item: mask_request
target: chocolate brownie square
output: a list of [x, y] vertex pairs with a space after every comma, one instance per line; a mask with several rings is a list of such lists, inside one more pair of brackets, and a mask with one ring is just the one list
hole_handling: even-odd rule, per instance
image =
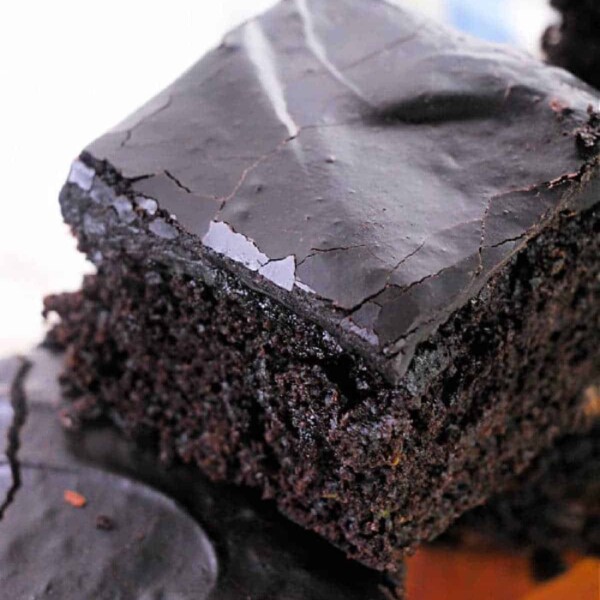
[[162, 459], [194, 463], [212, 478], [256, 487], [294, 521], [323, 535], [350, 555], [378, 569], [393, 569], [405, 552], [445, 530], [454, 519], [504, 488], [559, 436], [576, 430], [582, 417], [579, 395], [594, 374], [600, 327], [600, 197], [597, 92], [567, 72], [540, 63], [525, 53], [469, 38], [384, 1], [287, 0], [228, 34], [221, 44], [137, 112], [86, 148], [73, 166], [60, 198], [64, 217], [97, 270], [76, 294], [48, 298], [45, 309], [62, 317], [49, 340], [68, 349], [64, 389], [73, 398], [72, 423], [106, 414], [129, 435], [157, 441]]

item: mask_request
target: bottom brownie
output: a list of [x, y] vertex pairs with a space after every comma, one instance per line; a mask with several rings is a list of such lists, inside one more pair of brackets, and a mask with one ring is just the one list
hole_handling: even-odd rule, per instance
[[56, 381], [63, 358], [45, 350], [36, 350], [27, 360], [15, 359], [0, 361], [0, 435], [9, 442], [0, 452], [0, 596], [7, 599], [32, 598], [135, 600], [142, 598], [217, 600], [249, 598], [260, 600], [356, 599], [389, 600], [402, 597], [399, 580], [355, 564], [314, 534], [307, 533], [279, 516], [273, 507], [262, 503], [252, 494], [208, 482], [195, 471], [180, 466], [167, 470], [157, 465], [153, 454], [127, 443], [110, 425], [98, 423], [79, 431], [65, 432], [57, 417], [62, 400]]

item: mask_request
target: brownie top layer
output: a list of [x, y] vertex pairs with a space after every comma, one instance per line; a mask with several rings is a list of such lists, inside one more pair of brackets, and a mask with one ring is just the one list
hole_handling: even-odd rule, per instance
[[352, 562], [318, 536], [305, 532], [248, 492], [210, 483], [193, 469], [177, 466], [166, 469], [157, 464], [154, 453], [130, 445], [111, 427], [98, 424], [81, 431], [64, 431], [57, 416], [62, 400], [57, 383], [63, 357], [38, 348], [25, 363], [18, 359], [0, 360], [0, 437], [9, 442], [0, 448], [0, 583], [3, 598], [115, 599], [156, 598], [224, 600], [250, 597], [257, 600], [331, 598], [384, 600], [401, 596], [397, 581]]
[[588, 106], [599, 103], [594, 91], [565, 71], [546, 66], [522, 52], [469, 38], [381, 0], [285, 0], [263, 15], [242, 25], [162, 93], [86, 149], [71, 172], [70, 181], [90, 190], [98, 160], [105, 160], [131, 183], [130, 192], [154, 199], [177, 220], [175, 226], [158, 219], [152, 232], [176, 244], [179, 233], [193, 235], [199, 242], [199, 261], [217, 255], [241, 266], [250, 284], [321, 324], [343, 344], [360, 352], [394, 383], [404, 375], [416, 345], [479, 291], [486, 281], [560, 210], [579, 211], [597, 200], [596, 130], [589, 124]]

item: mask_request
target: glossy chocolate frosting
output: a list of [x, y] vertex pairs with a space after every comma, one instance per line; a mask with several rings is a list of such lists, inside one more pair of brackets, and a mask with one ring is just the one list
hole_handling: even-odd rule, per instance
[[150, 231], [176, 245], [178, 236], [191, 235], [199, 242], [198, 261], [210, 261], [215, 254], [243, 267], [244, 276], [257, 288], [319, 323], [344, 345], [359, 351], [394, 383], [405, 373], [417, 344], [468, 300], [559, 211], [582, 209], [598, 201], [597, 164], [577, 140], [588, 119], [588, 107], [599, 102], [595, 91], [561, 69], [546, 66], [523, 52], [470, 38], [381, 0], [285, 0], [263, 15], [244, 24], [164, 91], [88, 148], [74, 167], [69, 181], [91, 190], [96, 161], [106, 161], [131, 183], [131, 191], [167, 210], [177, 222], [157, 218]]

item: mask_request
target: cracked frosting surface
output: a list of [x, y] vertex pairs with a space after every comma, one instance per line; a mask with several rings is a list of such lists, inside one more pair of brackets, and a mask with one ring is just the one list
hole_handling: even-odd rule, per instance
[[[106, 160], [132, 183], [133, 191], [155, 200], [207, 248], [244, 266], [267, 294], [274, 283], [284, 304], [293, 296], [306, 296], [307, 313], [318, 313], [330, 331], [374, 360], [384, 374], [396, 382], [406, 370], [415, 346], [467, 300], [560, 209], [576, 210], [591, 203], [597, 169], [578, 149], [575, 132], [588, 121], [587, 106], [599, 104], [594, 91], [564, 71], [544, 65], [523, 53], [469, 38], [381, 0], [285, 0], [270, 11], [229, 33], [222, 43], [153, 100], [86, 149], [95, 159]], [[75, 175], [86, 185], [90, 176], [80, 165]]]

